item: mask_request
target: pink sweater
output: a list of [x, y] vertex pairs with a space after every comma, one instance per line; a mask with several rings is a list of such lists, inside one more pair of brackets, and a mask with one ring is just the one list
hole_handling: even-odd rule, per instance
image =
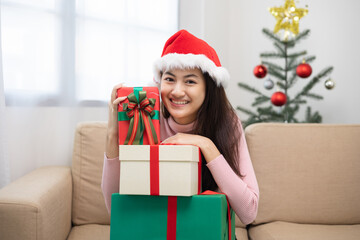
[[[241, 178], [236, 175], [222, 155], [220, 155], [209, 163], [207, 165], [219, 188], [219, 191], [227, 195], [231, 206], [243, 224], [249, 224], [254, 220], [257, 214], [259, 197], [259, 189], [245, 139], [242, 133], [239, 145], [239, 163], [241, 174], [245, 177]], [[104, 155], [104, 163], [102, 181], [101, 185], [107, 208], [110, 214], [111, 206], [111, 194], [119, 191], [120, 165], [119, 158], [109, 159]], [[182, 125], [176, 123], [172, 118], [164, 119], [160, 113], [161, 141], [178, 133], [190, 133], [193, 127], [193, 123]]]

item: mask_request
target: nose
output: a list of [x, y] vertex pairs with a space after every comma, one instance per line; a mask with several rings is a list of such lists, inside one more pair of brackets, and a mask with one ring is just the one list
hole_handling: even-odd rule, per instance
[[185, 89], [183, 84], [181, 83], [183, 82], [178, 81], [174, 86], [174, 87], [171, 92], [174, 97], [179, 98], [184, 96], [185, 94]]

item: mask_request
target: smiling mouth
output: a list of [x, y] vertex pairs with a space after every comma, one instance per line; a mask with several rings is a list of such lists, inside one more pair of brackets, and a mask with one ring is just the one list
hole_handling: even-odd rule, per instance
[[171, 102], [177, 105], [184, 105], [190, 102], [188, 101], [178, 101], [171, 99], [170, 100]]

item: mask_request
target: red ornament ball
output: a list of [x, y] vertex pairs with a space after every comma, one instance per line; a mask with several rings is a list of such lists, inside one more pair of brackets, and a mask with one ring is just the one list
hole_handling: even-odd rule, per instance
[[296, 69], [296, 73], [299, 77], [304, 78], [306, 78], [310, 76], [312, 72], [312, 69], [310, 65], [306, 63], [302, 63], [298, 65]]
[[263, 78], [265, 77], [267, 73], [267, 69], [265, 65], [259, 65], [255, 67], [253, 71], [254, 75], [258, 78]]
[[280, 92], [276, 92], [272, 95], [271, 99], [271, 102], [276, 106], [282, 106], [286, 103], [287, 99], [286, 95], [282, 92], [278, 91]]

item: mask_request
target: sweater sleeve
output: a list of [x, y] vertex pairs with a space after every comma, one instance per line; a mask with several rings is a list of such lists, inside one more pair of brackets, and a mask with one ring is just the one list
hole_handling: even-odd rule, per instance
[[114, 193], [119, 192], [120, 167], [120, 162], [118, 158], [108, 159], [104, 153], [104, 161], [102, 179], [101, 187], [105, 202], [106, 207], [110, 215], [111, 209], [111, 195]]
[[239, 177], [232, 169], [222, 154], [207, 164], [208, 167], [218, 186], [220, 191], [226, 194], [232, 207], [242, 223], [246, 225], [254, 221], [257, 214], [259, 197], [259, 190], [258, 185], [253, 167], [248, 150], [244, 134], [242, 134], [239, 143], [239, 165], [242, 177]]

